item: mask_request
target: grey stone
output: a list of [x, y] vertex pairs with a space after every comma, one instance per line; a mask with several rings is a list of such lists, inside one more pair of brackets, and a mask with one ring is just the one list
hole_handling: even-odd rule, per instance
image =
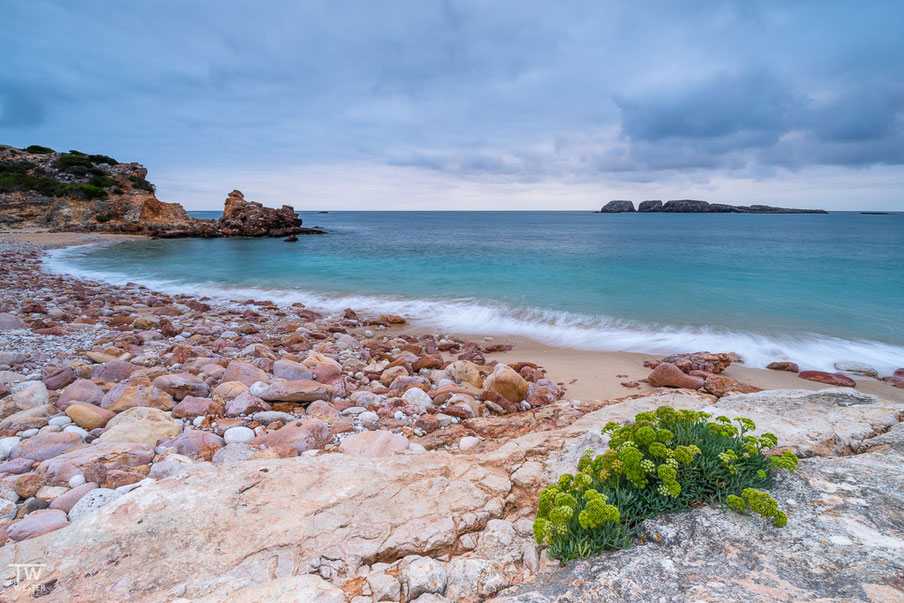
[[98, 488], [92, 490], [83, 496], [72, 508], [67, 515], [71, 523], [82, 517], [95, 511], [108, 503], [121, 497], [123, 493], [107, 488]]

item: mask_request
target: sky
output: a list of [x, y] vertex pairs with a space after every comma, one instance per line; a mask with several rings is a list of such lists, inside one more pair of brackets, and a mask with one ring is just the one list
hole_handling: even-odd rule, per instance
[[530, 209], [596, 210], [610, 199], [703, 199], [715, 202], [852, 210], [904, 210], [904, 2], [896, 1], [562, 1], [351, 1], [65, 0], [0, 0], [0, 143], [21, 147], [32, 144], [104, 154], [145, 165], [161, 200], [181, 202], [187, 209], [218, 209], [233, 188], [270, 206], [288, 203], [301, 210]]

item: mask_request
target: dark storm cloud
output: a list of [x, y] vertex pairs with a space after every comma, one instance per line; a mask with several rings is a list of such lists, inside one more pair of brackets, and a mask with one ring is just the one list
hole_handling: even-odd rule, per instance
[[530, 182], [542, 177], [581, 183], [608, 178], [647, 182], [668, 173], [761, 174], [824, 165], [859, 166], [902, 164], [904, 144], [904, 4], [897, 2], [748, 2], [706, 3], [683, 0], [643, 4], [586, 2], [292, 2], [139, 1], [127, 3], [34, 0], [0, 3], [0, 56], [0, 143], [86, 149], [144, 162], [158, 173], [187, 165], [251, 168], [353, 162], [413, 167], [461, 178]]

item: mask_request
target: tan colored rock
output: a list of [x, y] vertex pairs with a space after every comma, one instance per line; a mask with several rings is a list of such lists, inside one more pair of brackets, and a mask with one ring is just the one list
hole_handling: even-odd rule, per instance
[[234, 399], [243, 393], [249, 390], [250, 387], [238, 381], [225, 381], [219, 385], [213, 390], [212, 395], [226, 401]]
[[158, 389], [151, 384], [150, 380], [144, 377], [136, 377], [113, 386], [102, 400], [100, 406], [105, 409], [118, 413], [130, 408], [139, 407], [150, 407], [165, 410], [171, 410], [175, 403], [170, 395]]
[[317, 400], [329, 400], [332, 391], [332, 387], [315, 381], [303, 380], [295, 381], [284, 381], [272, 384], [269, 387], [260, 397], [267, 402], [311, 402]]
[[66, 415], [77, 425], [89, 431], [106, 425], [109, 420], [116, 416], [116, 413], [102, 408], [93, 404], [78, 402], [73, 402], [68, 405], [65, 411]]
[[466, 383], [478, 388], [482, 388], [484, 384], [482, 375], [478, 366], [471, 362], [463, 360], [459, 360], [452, 363], [445, 369], [446, 373], [452, 381], [461, 384]]
[[383, 430], [365, 431], [348, 436], [340, 445], [340, 449], [347, 454], [370, 458], [388, 456], [408, 449], [409, 443], [408, 439], [402, 435]]
[[182, 432], [182, 425], [174, 420], [161, 410], [148, 407], [134, 407], [126, 410], [118, 414], [107, 423], [107, 429], [98, 439], [102, 442], [127, 442], [145, 444], [155, 446], [158, 440], [175, 438]]
[[36, 381], [24, 389], [10, 396], [4, 400], [4, 414], [0, 418], [5, 418], [19, 411], [27, 410], [46, 405], [49, 400], [48, 392], [46, 386], [41, 381]]
[[383, 385], [387, 387], [397, 378], [400, 377], [408, 376], [409, 374], [408, 370], [403, 366], [394, 366], [383, 371], [380, 376], [380, 380]]
[[496, 392], [511, 402], [518, 403], [524, 400], [528, 390], [529, 384], [523, 377], [507, 365], [498, 364], [487, 378], [484, 384], [485, 390], [491, 390]]
[[330, 365], [338, 368], [342, 368], [338, 361], [316, 351], [312, 350], [301, 364], [312, 370], [322, 366]]

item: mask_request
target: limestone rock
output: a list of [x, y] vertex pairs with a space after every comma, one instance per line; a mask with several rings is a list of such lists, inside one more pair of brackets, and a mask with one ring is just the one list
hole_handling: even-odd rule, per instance
[[270, 601], [294, 601], [308, 603], [346, 603], [347, 599], [344, 592], [319, 576], [311, 574], [295, 575], [262, 582], [242, 588], [226, 599], [224, 603], [244, 603]]
[[841, 361], [834, 364], [835, 369], [843, 373], [844, 373], [875, 378], [879, 377], [876, 369], [864, 363], [852, 361]]
[[426, 593], [442, 594], [445, 589], [447, 581], [446, 571], [441, 564], [432, 558], [419, 556], [409, 556], [402, 560], [399, 566], [399, 578], [402, 584], [402, 593], [406, 600], [412, 600]]

